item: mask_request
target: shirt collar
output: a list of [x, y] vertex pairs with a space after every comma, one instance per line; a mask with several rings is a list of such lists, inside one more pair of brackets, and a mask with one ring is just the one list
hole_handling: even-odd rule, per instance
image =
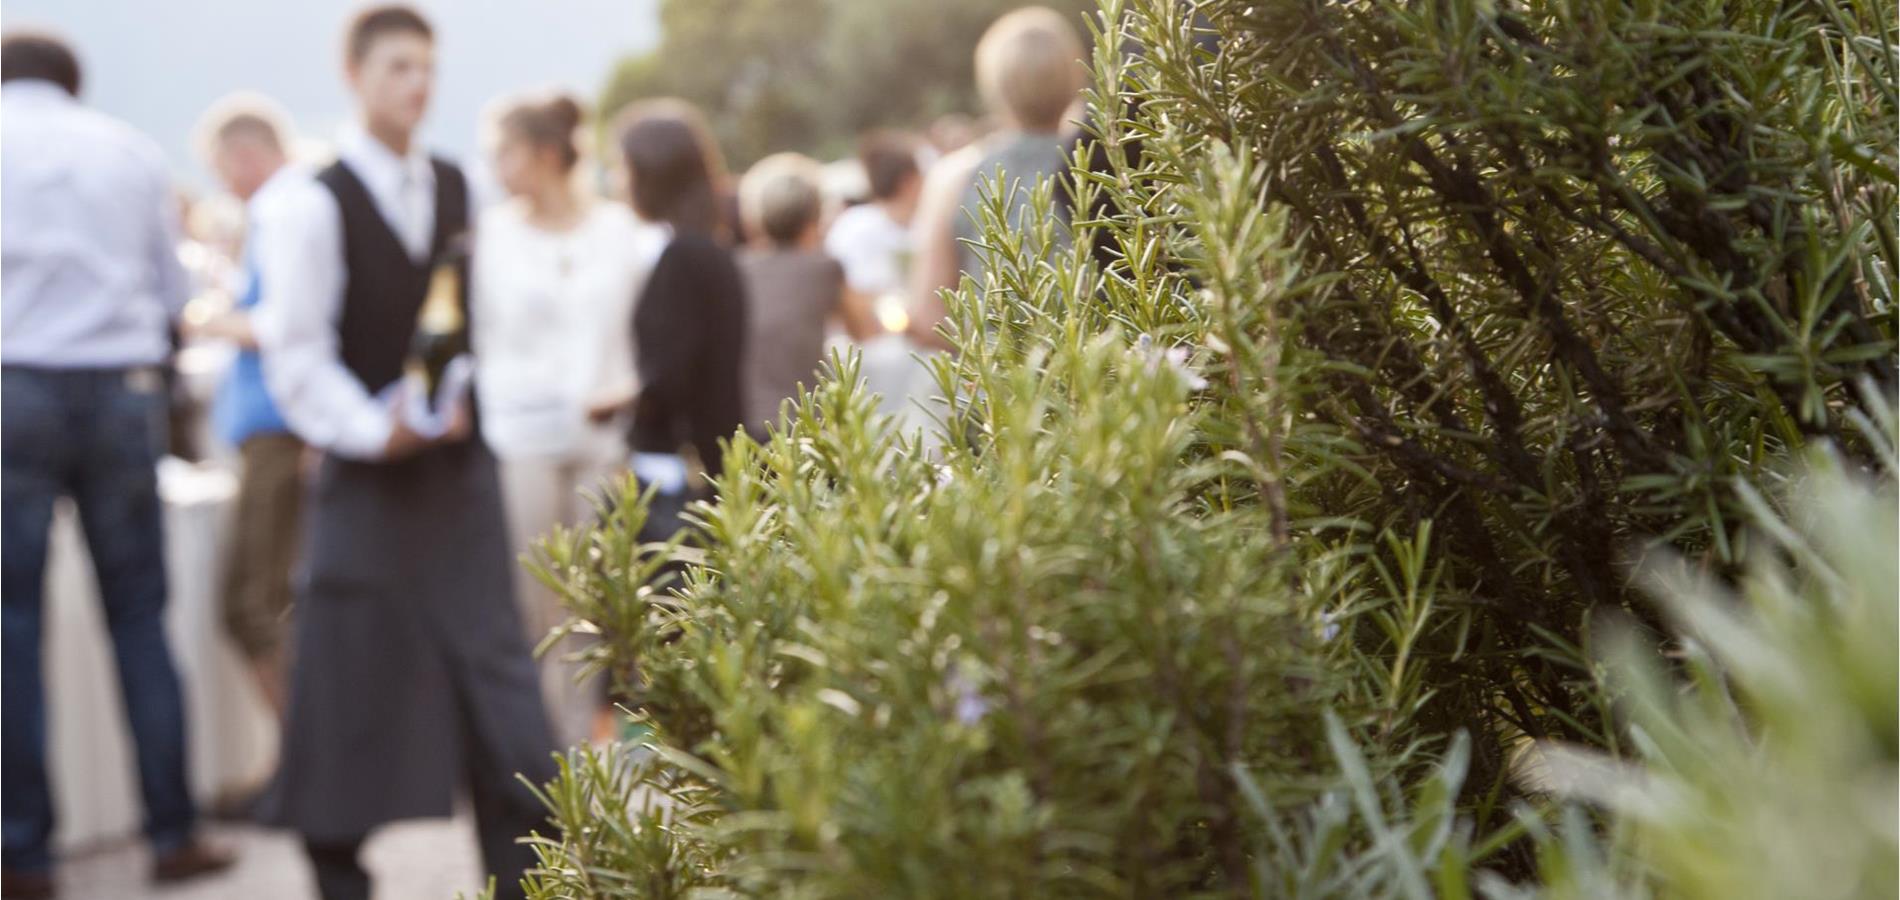
[[338, 154], [358, 175], [370, 183], [372, 189], [387, 196], [392, 195], [398, 190], [405, 176], [413, 178], [422, 185], [433, 187], [434, 178], [428, 155], [413, 141], [407, 154], [399, 156], [385, 144], [371, 136], [359, 123], [352, 122], [344, 126], [339, 137]]
[[6, 83], [0, 91], [7, 99], [62, 105], [69, 105], [75, 103], [76, 99], [57, 83], [42, 79], [16, 79]]

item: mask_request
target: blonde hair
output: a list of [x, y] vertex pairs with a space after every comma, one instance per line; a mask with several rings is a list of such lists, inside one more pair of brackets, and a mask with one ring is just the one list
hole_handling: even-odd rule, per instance
[[202, 158], [208, 160], [214, 158], [221, 142], [240, 137], [254, 138], [286, 154], [291, 150], [292, 134], [288, 116], [276, 102], [265, 96], [251, 92], [239, 92], [227, 95], [214, 102], [199, 121], [194, 142]]
[[744, 174], [739, 186], [740, 213], [748, 231], [763, 234], [774, 244], [782, 246], [795, 243], [820, 216], [822, 209], [822, 167], [809, 157], [795, 153], [778, 153], [761, 160]]
[[1047, 7], [1035, 6], [1015, 10], [999, 18], [984, 34], [975, 49], [975, 67], [978, 89], [992, 109], [1009, 114], [1021, 128], [1033, 130], [1055, 130], [1081, 88], [1083, 46], [1073, 26], [1063, 15]]

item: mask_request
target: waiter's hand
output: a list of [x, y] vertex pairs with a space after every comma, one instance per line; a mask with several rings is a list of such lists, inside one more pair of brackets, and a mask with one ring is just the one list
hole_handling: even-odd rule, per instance
[[473, 422], [467, 398], [459, 400], [443, 433], [435, 437], [429, 437], [409, 427], [404, 407], [406, 400], [399, 398], [391, 408], [392, 428], [381, 457], [384, 462], [394, 462], [409, 458], [433, 446], [458, 443], [472, 436]]
[[394, 462], [409, 458], [432, 446], [434, 441], [407, 426], [399, 414], [395, 419], [381, 458], [384, 462]]
[[461, 443], [471, 437], [473, 432], [473, 420], [469, 401], [465, 396], [457, 400], [444, 433], [435, 442], [441, 444]]

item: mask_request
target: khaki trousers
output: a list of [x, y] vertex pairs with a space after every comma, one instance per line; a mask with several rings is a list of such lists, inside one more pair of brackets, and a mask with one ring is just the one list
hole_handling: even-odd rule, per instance
[[[515, 571], [517, 601], [530, 645], [536, 648], [567, 616], [557, 594], [530, 572], [526, 561], [535, 557], [533, 548], [558, 525], [573, 527], [586, 524], [596, 515], [592, 499], [621, 467], [610, 461], [551, 456], [503, 459], [499, 467], [512, 547], [517, 556]], [[590, 738], [595, 714], [605, 703], [605, 685], [599, 675], [578, 683], [580, 664], [567, 658], [581, 650], [580, 638], [570, 637], [540, 654], [538, 661], [544, 700], [557, 742], [570, 747]]]
[[291, 434], [276, 433], [251, 436], [240, 445], [241, 469], [222, 581], [223, 611], [226, 628], [241, 650], [252, 660], [277, 654], [284, 641], [292, 595], [292, 572], [299, 543], [304, 489], [302, 467], [303, 443]]

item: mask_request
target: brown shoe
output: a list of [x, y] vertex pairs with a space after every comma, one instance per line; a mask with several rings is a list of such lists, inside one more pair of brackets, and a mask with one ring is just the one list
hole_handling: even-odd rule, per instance
[[154, 862], [152, 870], [153, 880], [160, 883], [178, 882], [220, 872], [230, 867], [235, 862], [235, 855], [225, 850], [211, 847], [200, 840], [195, 839], [184, 846], [158, 857]]
[[55, 896], [55, 880], [49, 872], [25, 872], [10, 870], [0, 870], [0, 898], [7, 900], [46, 900]]

